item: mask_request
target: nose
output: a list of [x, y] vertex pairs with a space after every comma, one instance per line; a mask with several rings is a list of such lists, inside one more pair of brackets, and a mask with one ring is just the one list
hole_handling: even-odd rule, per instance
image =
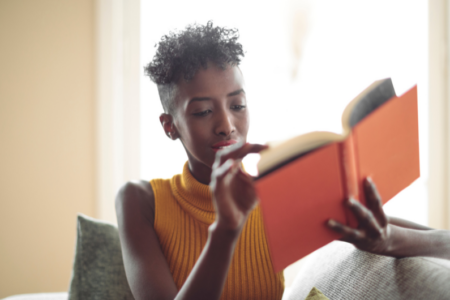
[[233, 117], [230, 113], [225, 110], [222, 110], [217, 116], [216, 124], [215, 128], [215, 132], [217, 135], [221, 135], [226, 137], [232, 134], [236, 129], [234, 125], [233, 118]]

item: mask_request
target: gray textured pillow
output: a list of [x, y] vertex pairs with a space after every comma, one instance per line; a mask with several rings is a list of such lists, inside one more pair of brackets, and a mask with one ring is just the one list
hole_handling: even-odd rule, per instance
[[376, 255], [358, 250], [352, 245], [342, 242], [335, 241], [315, 252], [307, 258], [294, 282], [290, 293], [286, 300], [293, 300], [304, 299], [313, 285], [316, 287], [332, 300], [344, 299], [348, 300], [357, 299], [373, 300], [388, 299], [406, 299], [411, 300], [428, 299], [450, 299], [450, 261], [442, 259], [419, 257], [397, 259], [390, 257]]
[[130, 290], [126, 277], [123, 264], [121, 249], [117, 228], [113, 225], [79, 214], [77, 222], [77, 235], [76, 250], [73, 270], [69, 293], [69, 300], [89, 300], [94, 299], [123, 300], [134, 299]]

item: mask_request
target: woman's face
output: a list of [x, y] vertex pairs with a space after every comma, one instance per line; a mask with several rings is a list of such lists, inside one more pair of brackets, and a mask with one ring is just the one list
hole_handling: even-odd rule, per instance
[[246, 142], [249, 125], [249, 117], [242, 73], [237, 66], [228, 66], [224, 70], [214, 64], [209, 64], [207, 69], [200, 69], [196, 74], [193, 79], [188, 82], [181, 80], [177, 87], [177, 93], [173, 118], [173, 123], [177, 136], [182, 142], [188, 154], [191, 172], [201, 172], [202, 169], [210, 175], [216, 152], [225, 147], [238, 142]]

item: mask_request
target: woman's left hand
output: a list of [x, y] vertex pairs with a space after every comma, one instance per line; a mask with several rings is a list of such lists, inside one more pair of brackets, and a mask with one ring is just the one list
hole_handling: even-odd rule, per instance
[[347, 203], [350, 209], [358, 220], [359, 226], [355, 229], [340, 223], [334, 220], [329, 220], [328, 224], [330, 228], [339, 233], [342, 234], [341, 240], [354, 244], [358, 249], [377, 254], [384, 254], [388, 253], [391, 239], [392, 231], [387, 217], [384, 213], [380, 196], [374, 183], [369, 177], [364, 182], [364, 189], [367, 206], [367, 208], [359, 202], [353, 199], [349, 199]]

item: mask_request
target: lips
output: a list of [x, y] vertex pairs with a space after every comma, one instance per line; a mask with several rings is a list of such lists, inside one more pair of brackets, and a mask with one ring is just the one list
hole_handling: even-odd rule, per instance
[[226, 148], [232, 145], [237, 143], [237, 141], [235, 140], [225, 140], [227, 141], [222, 141], [217, 143], [212, 146], [213, 151], [216, 152]]

